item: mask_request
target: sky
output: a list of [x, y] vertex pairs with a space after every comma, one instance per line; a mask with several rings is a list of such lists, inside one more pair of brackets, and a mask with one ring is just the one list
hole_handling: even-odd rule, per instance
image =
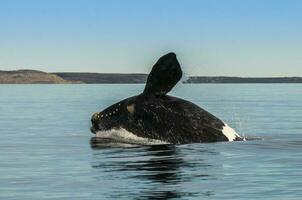
[[237, 76], [252, 77], [275, 76], [302, 76], [302, 1], [298, 0], [184, 0], [37, 0], [0, 0], [0, 70], [35, 69], [50, 72], [91, 72], [114, 73], [148, 73], [153, 65], [160, 56], [172, 51], [176, 53], [185, 74], [190, 75], [215, 76]]

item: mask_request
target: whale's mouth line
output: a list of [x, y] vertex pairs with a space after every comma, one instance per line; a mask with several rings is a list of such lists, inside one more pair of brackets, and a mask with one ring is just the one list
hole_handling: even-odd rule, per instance
[[154, 145], [171, 144], [165, 141], [155, 139], [140, 137], [129, 131], [123, 128], [114, 128], [109, 130], [103, 131], [95, 131], [96, 138], [101, 139], [109, 139], [116, 142], [121, 143], [135, 144], [142, 145]]
[[92, 126], [90, 128], [91, 133], [96, 134], [97, 130]]
[[[170, 143], [165, 141], [154, 139], [142, 137], [140, 137], [129, 131], [124, 128], [113, 128], [109, 130], [103, 130], [105, 131], [97, 130], [93, 127], [91, 127], [91, 132], [94, 134], [97, 141], [109, 141], [113, 143], [127, 144], [132, 145], [157, 145], [172, 144]], [[264, 140], [264, 138], [258, 137], [241, 136], [237, 133], [230, 127], [226, 124], [224, 125], [228, 127], [228, 128], [230, 132], [227, 134], [225, 132], [223, 133], [229, 136], [228, 137], [229, 141], [236, 141], [235, 138], [237, 136], [241, 138], [241, 141], [255, 141]]]

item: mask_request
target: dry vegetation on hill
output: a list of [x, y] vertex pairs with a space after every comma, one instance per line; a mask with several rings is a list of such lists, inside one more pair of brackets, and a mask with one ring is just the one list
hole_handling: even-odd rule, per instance
[[68, 81], [54, 74], [50, 74], [45, 72], [33, 70], [19, 70], [15, 71], [0, 71], [0, 83], [5, 84], [47, 84], [51, 83], [60, 84], [73, 83], [73, 81]]

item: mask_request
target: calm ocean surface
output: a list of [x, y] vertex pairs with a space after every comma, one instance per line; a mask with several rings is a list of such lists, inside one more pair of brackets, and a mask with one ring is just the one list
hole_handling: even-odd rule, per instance
[[7, 200], [15, 199], [30, 200], [53, 199], [77, 199], [81, 200], [106, 199], [242, 199], [302, 200], [302, 84], [180, 84], [173, 90], [172, 95], [187, 99], [199, 105], [225, 121], [242, 135], [251, 138], [261, 138], [261, 140], [253, 140], [242, 142], [201, 144], [122, 147], [107, 147], [89, 142], [94, 135], [89, 132], [91, 114], [127, 97], [137, 94], [143, 90], [144, 85], [0, 85], [0, 199]]

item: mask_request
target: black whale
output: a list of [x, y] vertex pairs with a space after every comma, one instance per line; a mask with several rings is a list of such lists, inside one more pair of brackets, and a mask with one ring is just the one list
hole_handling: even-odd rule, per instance
[[100, 112], [95, 113], [92, 117], [92, 124], [91, 131], [95, 133], [104, 131], [124, 129], [139, 137], [163, 141], [169, 143], [177, 144], [203, 142], [233, 141], [242, 139], [236, 132], [219, 119], [198, 106], [188, 101], [178, 98], [166, 95], [182, 77], [182, 71], [174, 53], [170, 53], [160, 58], [154, 66], [148, 77], [144, 92], [138, 95], [128, 98], [117, 103]]

